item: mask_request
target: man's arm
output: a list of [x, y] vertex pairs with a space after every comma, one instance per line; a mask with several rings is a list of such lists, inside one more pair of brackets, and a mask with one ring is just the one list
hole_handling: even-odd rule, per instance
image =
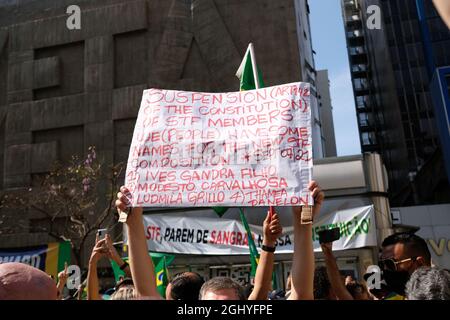
[[84, 285], [80, 284], [77, 291], [77, 300], [83, 300]]
[[106, 254], [105, 239], [98, 241], [98, 236], [96, 239], [96, 243], [92, 252], [89, 262], [88, 270], [87, 285], [87, 300], [101, 300], [99, 293], [99, 287], [97, 271], [97, 264], [100, 259]]
[[[117, 251], [112, 242], [112, 240], [108, 233], [106, 236], [106, 242], [108, 249], [108, 257], [109, 259], [114, 261], [119, 267], [124, 266], [125, 262]], [[129, 265], [127, 265], [123, 270], [125, 273], [126, 277], [131, 278], [131, 271]]]
[[341, 277], [336, 260], [332, 252], [332, 243], [323, 243], [321, 246], [324, 254], [327, 272], [328, 277], [332, 288], [338, 300], [353, 300], [353, 298], [346, 288], [344, 283], [341, 278]]
[[[274, 259], [274, 252], [270, 252], [262, 250], [260, 255], [260, 259], [256, 271], [254, 288], [248, 300], [267, 300], [268, 294], [270, 290], [272, 278]], [[273, 214], [272, 220], [270, 220], [270, 213], [268, 213], [263, 225], [263, 245], [271, 248], [275, 248], [277, 239], [282, 234], [282, 228], [277, 214]]]
[[[301, 215], [302, 207], [293, 207], [294, 241], [294, 249], [292, 269], [292, 281], [291, 294], [288, 299], [291, 300], [314, 300], [314, 275], [315, 267], [312, 234], [312, 224], [301, 224]], [[324, 195], [320, 188], [315, 181], [311, 181], [308, 187], [312, 194], [315, 204], [313, 208], [313, 218], [319, 213], [324, 197]]]
[[[151, 257], [149, 256], [145, 234], [142, 214], [144, 209], [140, 208], [132, 208], [132, 212], [128, 216], [126, 223], [127, 224], [129, 260], [132, 277], [136, 291], [138, 296], [156, 299], [161, 299], [161, 297], [157, 290], [154, 266]], [[116, 207], [122, 211], [126, 211], [129, 204], [130, 195], [128, 189], [121, 187], [116, 203]]]
[[65, 265], [64, 270], [59, 273], [58, 276], [57, 288], [58, 292], [58, 298], [59, 300], [63, 299], [63, 290], [67, 282], [68, 277], [67, 268], [67, 263], [65, 263]]
[[447, 0], [433, 0], [433, 2], [438, 12], [443, 20], [447, 25], [450, 30], [450, 2]]

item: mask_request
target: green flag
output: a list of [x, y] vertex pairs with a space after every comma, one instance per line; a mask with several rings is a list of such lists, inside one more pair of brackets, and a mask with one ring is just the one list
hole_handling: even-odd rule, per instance
[[[159, 253], [150, 253], [154, 266], [156, 279], [157, 289], [161, 296], [165, 298], [165, 291], [167, 286], [169, 282], [169, 278], [168, 267], [171, 264], [175, 257], [174, 255], [171, 255]], [[111, 260], [110, 262], [113, 270], [116, 282], [120, 281], [120, 278], [125, 276], [125, 272], [121, 270], [119, 266], [115, 262]], [[125, 261], [128, 261], [128, 257], [121, 258]]]
[[276, 274], [275, 267], [272, 274], [272, 289], [275, 290], [279, 288], [280, 288], [278, 281], [278, 278]]
[[[256, 87], [255, 83], [254, 78], [251, 56], [250, 51], [250, 44], [239, 67], [235, 75], [240, 79], [240, 91], [251, 90], [255, 89]], [[220, 217], [222, 217], [228, 209], [227, 207], [213, 207], [214, 212]], [[258, 67], [258, 76], [260, 88], [264, 88], [264, 84], [261, 72]]]
[[[236, 75], [240, 80], [240, 91], [251, 90], [256, 89], [254, 74], [253, 75], [252, 58], [250, 52], [250, 45], [246, 52], [242, 62], [237, 72], [236, 71]], [[263, 88], [264, 86], [262, 75], [258, 67], [257, 66], [258, 72], [258, 76], [260, 88]]]
[[155, 266], [155, 270], [156, 280], [157, 289], [160, 294], [163, 298], [167, 298], [165, 294], [167, 286], [169, 282], [169, 276], [167, 267], [166, 258], [164, 255], [160, 260]]
[[240, 208], [240, 217], [243, 224], [245, 228], [247, 235], [249, 248], [250, 252], [251, 268], [251, 276], [255, 278], [256, 272], [256, 271], [259, 261], [259, 254], [256, 246], [250, 229], [246, 219], [242, 208]]
[[222, 217], [228, 209], [228, 207], [212, 207], [212, 208], [216, 214], [220, 217]]

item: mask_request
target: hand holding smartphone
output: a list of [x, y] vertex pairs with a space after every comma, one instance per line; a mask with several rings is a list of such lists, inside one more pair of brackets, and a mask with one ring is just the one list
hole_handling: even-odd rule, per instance
[[108, 229], [104, 228], [105, 229], [98, 229], [97, 232], [97, 236], [99, 241], [104, 239], [107, 233]]

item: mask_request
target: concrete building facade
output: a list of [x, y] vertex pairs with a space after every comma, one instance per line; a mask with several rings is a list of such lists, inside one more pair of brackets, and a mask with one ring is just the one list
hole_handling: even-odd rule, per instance
[[324, 157], [336, 157], [337, 155], [335, 133], [334, 128], [333, 113], [333, 109], [330, 91], [330, 82], [328, 74], [328, 70], [317, 70], [317, 82], [318, 98], [320, 114], [321, 125], [322, 131], [322, 145]]
[[[308, 15], [309, 11], [307, 1], [303, 0], [230, 0], [38, 0], [13, 0], [0, 3], [0, 184], [3, 190], [28, 190], [35, 178], [48, 172], [55, 161], [68, 161], [72, 155], [84, 155], [90, 145], [95, 145], [99, 156], [107, 163], [117, 163], [126, 160], [143, 89], [153, 87], [171, 89], [218, 92], [239, 90], [239, 82], [234, 75], [250, 42], [254, 42], [257, 60], [267, 86], [304, 80], [315, 84], [315, 74]], [[27, 212], [20, 215], [21, 224], [16, 223], [18, 217], [11, 215], [8, 220], [15, 228], [10, 234], [0, 234], [0, 248], [13, 248], [46, 243], [55, 240], [45, 233], [33, 231], [32, 225], [41, 218], [36, 212]], [[72, 16], [65, 11], [72, 4], [81, 8], [80, 30], [67, 28], [67, 20]], [[320, 140], [320, 114], [314, 101], [315, 139]], [[321, 144], [315, 142], [315, 158], [322, 157]]]

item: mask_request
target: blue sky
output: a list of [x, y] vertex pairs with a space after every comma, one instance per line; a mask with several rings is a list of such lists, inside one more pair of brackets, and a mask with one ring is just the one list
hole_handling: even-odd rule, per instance
[[329, 69], [330, 87], [332, 102], [334, 123], [338, 156], [357, 154], [361, 153], [357, 126], [354, 100], [346, 45], [344, 28], [340, 4], [340, 0], [309, 0], [310, 10], [310, 17], [313, 47], [316, 53], [315, 58], [316, 70]]

